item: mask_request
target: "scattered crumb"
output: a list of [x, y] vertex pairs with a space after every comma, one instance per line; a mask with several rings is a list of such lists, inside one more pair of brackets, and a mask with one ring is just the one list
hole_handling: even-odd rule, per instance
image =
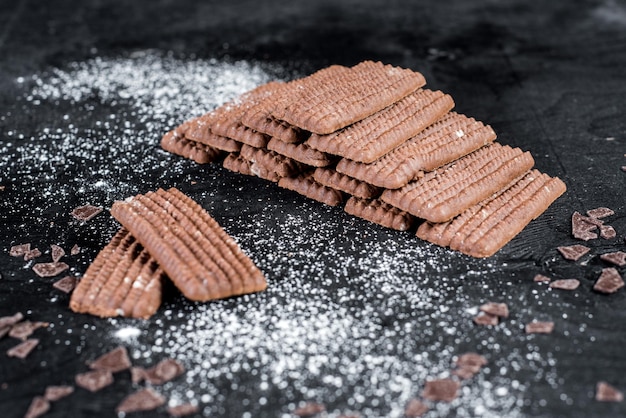
[[596, 393], [595, 397], [596, 401], [605, 402], [623, 402], [623, 393], [607, 383], [608, 382], [601, 381], [596, 384]]
[[525, 325], [525, 333], [530, 334], [537, 333], [548, 334], [552, 333], [554, 328], [554, 322], [547, 321], [547, 322], [538, 321], [534, 321], [529, 323]]

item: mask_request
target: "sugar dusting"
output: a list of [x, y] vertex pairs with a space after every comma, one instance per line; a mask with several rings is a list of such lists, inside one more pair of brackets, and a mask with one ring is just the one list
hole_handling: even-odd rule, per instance
[[[34, 135], [19, 127], [6, 132], [8, 140], [0, 142], [0, 166], [9, 168], [0, 180], [37, 190], [43, 201], [56, 200], [62, 203], [75, 195], [85, 204], [104, 205], [154, 187], [167, 186], [171, 178], [192, 173], [209, 186], [194, 197], [218, 219], [266, 274], [270, 287], [262, 293], [203, 304], [191, 303], [180, 298], [167, 302], [149, 323], [117, 319], [107, 321], [112, 338], [128, 346], [133, 358], [142, 364], [166, 356], [179, 360], [188, 368], [184, 377], [162, 387], [173, 405], [197, 400], [205, 415], [276, 416], [276, 410], [286, 417], [303, 401], [323, 402], [332, 417], [355, 410], [365, 417], [400, 417], [409, 398], [418, 397], [426, 379], [449, 376], [454, 355], [474, 350], [488, 357], [489, 363], [476, 377], [464, 383], [459, 398], [451, 403], [432, 403], [429, 416], [490, 417], [522, 417], [528, 381], [546, 380], [556, 387], [555, 360], [521, 332], [521, 321], [511, 319], [494, 328], [476, 328], [471, 320], [480, 302], [463, 293], [463, 285], [490, 287], [481, 277], [498, 269], [486, 260], [475, 260], [360, 221], [332, 209], [276, 192], [277, 197], [263, 202], [260, 209], [242, 214], [234, 213], [220, 188], [229, 188], [216, 166], [200, 170], [193, 164], [158, 150], [160, 135], [185, 119], [198, 115], [280, 74], [281, 70], [244, 62], [228, 63], [213, 60], [179, 59], [150, 51], [123, 58], [99, 58], [15, 80], [24, 86], [24, 106], [31, 108], [44, 102], [56, 104], [60, 115]], [[96, 217], [88, 226], [110, 237], [117, 226]], [[46, 218], [42, 202], [23, 202], [32, 207], [33, 217]], [[501, 343], [513, 340], [519, 348], [505, 352]], [[467, 265], [464, 271], [447, 272], [452, 265]], [[77, 176], [65, 179], [63, 172], [69, 167]], [[285, 205], [297, 205], [297, 210], [283, 214]], [[42, 174], [57, 181], [36, 182]], [[28, 233], [28, 221], [18, 228]], [[86, 341], [92, 328], [85, 328]], [[15, 115], [2, 115], [3, 121]]]

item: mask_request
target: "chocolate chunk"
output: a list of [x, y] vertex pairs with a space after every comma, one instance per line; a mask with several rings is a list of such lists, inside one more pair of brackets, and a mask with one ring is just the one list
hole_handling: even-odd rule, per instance
[[201, 206], [175, 188], [171, 188], [167, 191], [160, 189], [158, 191], [136, 196], [123, 202], [119, 201], [114, 203], [111, 209], [112, 215], [125, 226], [144, 247], [186, 297], [195, 301], [204, 301], [261, 291], [268, 286], [263, 274], [237, 244]]
[[26, 358], [39, 343], [39, 339], [28, 339], [23, 342], [13, 347], [6, 352], [9, 357], [14, 357], [22, 359]]
[[85, 222], [90, 220], [100, 213], [103, 209], [101, 207], [97, 207], [92, 205], [83, 205], [85, 206], [76, 207], [70, 214], [77, 220]]
[[540, 283], [545, 282], [550, 282], [551, 280], [550, 278], [546, 276], [541, 274], [538, 274], [534, 276], [533, 281], [536, 282]]
[[545, 211], [555, 199], [565, 192], [566, 188], [565, 184], [558, 178], [553, 178], [532, 169], [529, 173], [500, 193], [470, 208], [449, 222], [434, 224], [425, 221], [418, 227], [416, 235], [420, 238], [435, 244], [447, 247], [475, 257], [488, 257], [494, 254], [523, 229], [526, 225]]
[[57, 280], [59, 281], [54, 282], [52, 286], [57, 289], [69, 294], [75, 287], [77, 282], [77, 278], [70, 276], [66, 276], [61, 279]]
[[9, 327], [13, 326], [14, 325], [23, 320], [24, 316], [21, 312], [18, 312], [13, 315], [9, 316], [0, 317], [0, 328]]
[[468, 352], [461, 355], [456, 359], [455, 364], [456, 366], [472, 370], [473, 372], [477, 372], [484, 366], [488, 364], [487, 359], [483, 356], [477, 353], [472, 352]]
[[166, 359], [159, 361], [155, 366], [144, 371], [143, 378], [152, 385], [159, 385], [174, 379], [183, 374], [185, 370], [183, 365], [179, 362], [173, 359]]
[[599, 278], [594, 285], [593, 288], [597, 292], [609, 294], [617, 292], [620, 288], [624, 287], [624, 281], [618, 271], [614, 268], [604, 268]]
[[429, 409], [428, 405], [421, 401], [415, 398], [411, 398], [407, 403], [405, 407], [404, 414], [405, 418], [417, 418], [423, 416]]
[[88, 366], [93, 370], [102, 370], [114, 373], [131, 368], [131, 363], [126, 347], [120, 346], [90, 362], [88, 362]]
[[31, 244], [29, 243], [25, 243], [27, 244], [23, 244], [12, 246], [9, 251], [9, 255], [15, 257], [21, 257], [25, 255], [26, 253], [30, 251]]
[[153, 410], [165, 404], [165, 398], [160, 394], [149, 388], [145, 389], [141, 389], [129, 395], [117, 406], [116, 411], [118, 413], [127, 413], [141, 411], [148, 411]]
[[617, 252], [608, 253], [600, 255], [600, 258], [603, 260], [618, 266], [621, 267], [626, 266], [626, 252], [619, 251]]
[[199, 412], [199, 408], [197, 405], [190, 403], [182, 404], [176, 406], [168, 407], [167, 411], [170, 416], [176, 417], [180, 417], [193, 414]]
[[580, 281], [576, 279], [562, 279], [560, 280], [556, 280], [550, 283], [549, 287], [551, 288], [563, 290], [574, 290], [578, 288], [580, 284]]
[[598, 219], [613, 215], [615, 212], [609, 208], [604, 207], [600, 207], [595, 209], [589, 210], [587, 211], [587, 215], [590, 217]]
[[565, 246], [561, 246], [556, 248], [562, 255], [565, 259], [575, 261], [579, 260], [583, 255], [587, 254], [590, 250], [590, 248], [582, 245], [576, 244], [577, 245]]
[[616, 237], [616, 232], [614, 228], [612, 226], [608, 225], [604, 225], [600, 226], [600, 236], [604, 239], [612, 239]]
[[92, 371], [83, 373], [75, 375], [75, 381], [78, 386], [87, 390], [91, 392], [96, 392], [109, 385], [114, 382], [113, 375], [110, 371], [106, 370], [96, 370]]
[[434, 401], [452, 402], [458, 395], [458, 391], [460, 387], [460, 382], [450, 379], [438, 379], [436, 380], [430, 380], [426, 381], [422, 396], [426, 399]]
[[597, 233], [593, 232], [600, 226], [604, 223], [603, 222], [595, 218], [583, 216], [578, 212], [574, 212], [572, 216], [572, 234], [575, 238], [580, 239], [586, 241], [598, 238]]
[[41, 256], [42, 255], [41, 251], [37, 248], [36, 248], [26, 252], [24, 255], [24, 259], [25, 261], [29, 261]]
[[446, 166], [426, 174], [421, 178], [411, 182], [402, 188], [384, 191], [380, 199], [417, 217], [435, 223], [447, 222], [464, 211], [504, 189], [513, 181], [531, 169], [534, 163], [534, 159], [530, 154], [519, 149], [495, 143], [484, 147]]
[[554, 326], [554, 322], [533, 321], [525, 325], [525, 332], [528, 334], [534, 333], [538, 333], [549, 334], [553, 332]]
[[52, 402], [57, 401], [62, 398], [68, 396], [74, 392], [74, 386], [64, 385], [62, 386], [49, 386], [45, 388], [44, 398]]
[[624, 398], [623, 393], [614, 387], [603, 381], [599, 381], [596, 386], [596, 393], [595, 397], [596, 401], [605, 402], [622, 402]]
[[102, 249], [85, 273], [73, 293], [70, 300], [70, 307], [74, 312], [87, 313], [102, 317], [110, 317], [121, 316], [139, 318], [149, 318], [158, 310], [162, 299], [162, 282], [165, 274], [156, 261], [149, 253], [125, 228], [121, 228], [108, 245]]
[[70, 267], [66, 263], [60, 262], [55, 262], [51, 263], [39, 263], [35, 264], [32, 268], [37, 275], [41, 277], [51, 277], [55, 276], [68, 269]]
[[311, 402], [307, 402], [296, 409], [292, 412], [294, 416], [303, 417], [313, 417], [324, 412], [326, 409], [325, 405], [319, 403]]
[[477, 325], [498, 325], [499, 321], [499, 320], [498, 316], [483, 312], [480, 312], [478, 315], [473, 318], [473, 322]]
[[70, 251], [70, 255], [75, 255], [79, 254], [81, 250], [79, 246], [76, 244], [74, 244]]
[[9, 332], [9, 336], [17, 339], [26, 340], [35, 330], [39, 328], [43, 328], [47, 327], [50, 323], [38, 321], [34, 322], [27, 320], [13, 325]]
[[59, 245], [52, 244], [51, 247], [51, 256], [54, 263], [58, 262], [65, 254], [65, 252], [62, 247], [58, 246]]
[[24, 417], [25, 418], [37, 418], [43, 415], [48, 412], [50, 408], [50, 404], [48, 400], [41, 396], [37, 396], [33, 398], [33, 399]]
[[504, 303], [489, 302], [480, 306], [480, 310], [486, 313], [497, 316], [501, 318], [508, 318], [509, 314], [508, 306]]

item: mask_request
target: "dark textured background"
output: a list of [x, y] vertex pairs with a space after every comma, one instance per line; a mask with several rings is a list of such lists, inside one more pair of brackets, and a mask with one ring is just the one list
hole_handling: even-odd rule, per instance
[[[560, 293], [544, 304], [543, 312], [557, 319], [557, 333], [536, 343], [554, 356], [561, 389], [556, 390], [543, 379], [519, 373], [519, 379], [530, 387], [523, 412], [528, 416], [625, 416], [624, 404], [600, 404], [592, 400], [595, 381], [607, 380], [626, 391], [626, 313], [624, 292], [608, 297], [589, 291], [603, 264], [595, 256], [584, 266], [555, 258], [555, 246], [575, 243], [569, 234], [571, 213], [606, 205], [617, 212], [610, 220], [619, 236], [612, 241], [598, 240], [591, 243], [594, 254], [625, 249], [626, 222], [625, 191], [626, 141], [626, 2], [618, 0], [564, 2], [492, 1], [346, 1], [280, 2], [232, 1], [219, 3], [182, 0], [130, 1], [4, 1], [0, 1], [0, 113], [13, 116], [0, 121], [0, 143], [8, 140], [8, 130], [36, 133], [51, 123], [45, 103], [35, 110], [20, 100], [15, 78], [99, 56], [125, 56], [136, 50], [172, 51], [174, 55], [274, 63], [302, 74], [333, 64], [351, 65], [367, 58], [422, 71], [431, 88], [445, 91], [454, 97], [457, 110], [493, 125], [500, 142], [532, 151], [538, 169], [565, 180], [569, 191], [492, 260], [498, 270], [490, 275], [490, 295], [507, 294], [511, 311], [515, 312], [536, 288], [531, 279], [537, 271], [561, 278], [574, 277], [582, 279], [582, 290], [574, 295]], [[23, 284], [31, 275], [20, 261], [7, 256], [10, 246], [23, 241], [53, 242], [62, 235], [66, 242], [80, 242], [86, 250], [81, 258], [85, 266], [107, 240], [94, 230], [65, 231], [59, 226], [17, 227], [35, 219], [27, 202], [47, 206], [37, 219], [58, 220], [82, 201], [50, 202], [37, 194], [37, 182], [67, 182], [77, 173], [57, 172], [51, 179], [29, 170], [28, 165], [6, 164], [0, 167], [0, 252], [0, 317], [18, 310], [31, 312], [32, 319], [53, 320], [61, 312], [68, 318], [65, 302], [51, 305], [44, 297], [50, 288]], [[55, 336], [40, 333], [45, 348], [32, 353], [33, 361], [16, 361], [0, 355], [0, 398], [0, 417], [21, 417], [31, 399], [49, 382], [58, 383], [59, 374], [69, 383], [84, 361], [102, 353], [108, 342], [99, 340], [98, 327], [107, 328], [102, 321], [78, 315], [62, 326], [81, 328], [94, 322], [99, 326], [90, 334], [64, 336], [83, 349], [81, 356], [51, 343]], [[67, 401], [64, 411], [52, 410], [50, 416], [111, 416], [113, 407], [129, 388], [117, 386], [103, 398], [89, 398], [88, 404]], [[285, 199], [289, 194], [251, 178], [222, 174], [239, 188], [267, 199]], [[162, 186], [159, 175], [145, 174], [145, 190]], [[240, 200], [242, 217], [259, 205], [256, 199]], [[364, 228], [373, 228], [381, 239], [407, 239], [362, 223]], [[481, 288], [464, 287], [458, 291], [477, 297]], [[2, 353], [14, 343], [0, 339]], [[235, 200], [215, 206], [232, 210]], [[516, 347], [501, 340], [502, 352]], [[588, 325], [583, 335], [577, 331], [580, 321]], [[463, 271], [466, 266], [458, 265], [445, 274]], [[464, 349], [473, 349], [471, 337], [464, 341]], [[196, 190], [187, 184], [185, 191], [193, 197]], [[573, 401], [565, 403], [559, 394], [566, 393]], [[181, 185], [182, 178], [168, 180], [171, 185]], [[342, 216], [331, 210], [328, 217]], [[237, 415], [236, 409], [224, 416]]]

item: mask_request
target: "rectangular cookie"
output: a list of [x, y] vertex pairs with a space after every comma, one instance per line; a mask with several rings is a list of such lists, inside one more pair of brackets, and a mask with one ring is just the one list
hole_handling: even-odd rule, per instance
[[219, 135], [217, 135], [211, 131], [210, 126], [213, 122], [214, 116], [211, 114], [207, 114], [189, 121], [182, 125], [180, 129], [174, 130], [181, 133], [186, 139], [213, 147], [226, 152], [238, 152], [241, 148], [241, 143], [230, 138]]
[[363, 199], [353, 196], [347, 201], [344, 209], [347, 213], [386, 227], [400, 231], [405, 231], [411, 228], [415, 220], [411, 215], [383, 202], [378, 199]]
[[70, 307], [74, 312], [87, 313], [101, 317], [110, 317], [121, 316], [147, 319], [155, 313], [161, 304], [162, 292], [162, 284], [165, 274], [158, 264], [133, 236], [125, 228], [121, 228], [108, 245], [102, 249], [75, 288], [70, 299]]
[[266, 149], [252, 147], [247, 145], [244, 145], [241, 150], [240, 155], [250, 161], [253, 174], [257, 175], [260, 177], [265, 178], [267, 177], [258, 173], [274, 173], [280, 178], [282, 177], [293, 176], [299, 173], [303, 170], [302, 164], [292, 159]]
[[299, 81], [296, 88], [289, 92], [290, 94], [281, 96], [281, 101], [276, 103], [270, 114], [273, 118], [308, 131], [322, 135], [332, 133], [367, 117], [389, 106], [413, 92], [425, 84], [425, 79], [420, 73], [383, 64], [379, 62], [364, 61], [346, 71], [344, 67], [335, 66], [329, 67]]
[[531, 169], [534, 164], [534, 160], [530, 154], [519, 149], [494, 143], [478, 150], [448, 165], [436, 170], [425, 174], [423, 178], [414, 181], [399, 189], [387, 189], [381, 196], [381, 200], [420, 218], [436, 223], [448, 221], [465, 210], [501, 190], [511, 182]]
[[369, 164], [362, 163], [343, 158], [339, 161], [336, 167], [337, 171], [366, 182], [383, 188], [396, 189], [404, 186], [410, 181], [422, 176], [424, 172], [432, 171], [459, 158], [470, 153], [495, 140], [496, 135], [492, 128], [464, 115], [453, 112], [449, 112], [434, 124], [375, 161]]
[[307, 173], [294, 177], [284, 177], [279, 180], [278, 185], [283, 188], [291, 190], [315, 200], [331, 206], [336, 206], [343, 202], [343, 194], [339, 191], [320, 184], [314, 180], [312, 173]]
[[433, 91], [425, 89], [419, 89], [378, 112], [339, 131], [326, 135], [313, 134], [306, 142], [310, 147], [329, 154], [338, 155], [351, 160], [366, 163], [372, 163], [420, 132], [439, 119], [453, 108], [454, 103], [451, 97], [439, 91]]
[[158, 263], [172, 281], [187, 298], [196, 301], [206, 301], [259, 291], [265, 289], [267, 284], [262, 273], [244, 253], [235, 242], [202, 207], [174, 187], [166, 191], [161, 189], [114, 203], [111, 208], [111, 213], [141, 244]]
[[372, 199], [378, 197], [383, 192], [380, 188], [373, 186], [340, 173], [331, 168], [318, 167], [313, 173], [314, 180], [323, 185], [346, 193], [359, 198], [368, 199]]
[[272, 138], [267, 145], [268, 149], [302, 163], [314, 167], [325, 167], [332, 163], [333, 159], [332, 156], [312, 148], [305, 143], [291, 143], [285, 142], [277, 138]]
[[474, 257], [488, 257], [494, 254], [513, 238], [532, 220], [536, 218], [546, 210], [552, 202], [565, 192], [566, 186], [560, 179], [551, 177], [536, 170], [530, 172], [500, 193], [481, 202], [466, 210], [462, 214], [448, 222], [436, 224], [425, 222], [417, 229], [417, 237], [438, 245], [448, 247]]
[[200, 164], [204, 164], [220, 160], [223, 156], [223, 152], [216, 148], [187, 139], [183, 136], [178, 136], [174, 129], [163, 136], [160, 145], [166, 151], [192, 160]]

